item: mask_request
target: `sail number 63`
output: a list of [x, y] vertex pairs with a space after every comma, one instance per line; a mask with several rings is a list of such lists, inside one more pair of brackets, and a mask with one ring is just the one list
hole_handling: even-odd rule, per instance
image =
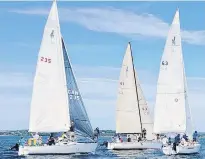
[[41, 57], [40, 61], [41, 60], [43, 62], [47, 63], [51, 63], [51, 59], [46, 57]]

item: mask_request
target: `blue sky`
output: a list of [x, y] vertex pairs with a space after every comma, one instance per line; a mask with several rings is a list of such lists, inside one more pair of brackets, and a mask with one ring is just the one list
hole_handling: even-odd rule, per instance
[[[129, 40], [132, 44], [135, 66], [139, 76], [145, 96], [148, 101], [150, 109], [153, 111], [156, 93], [156, 86], [159, 69], [160, 60], [163, 50], [168, 29], [177, 8], [180, 8], [180, 14], [183, 44], [183, 51], [185, 63], [186, 74], [188, 79], [189, 97], [189, 101], [196, 129], [200, 131], [205, 131], [205, 118], [203, 117], [205, 110], [205, 46], [205, 2], [59, 2], [58, 4], [62, 34], [65, 40], [68, 51], [85, 104], [93, 127], [98, 126], [103, 129], [115, 129], [115, 111], [117, 88], [117, 83], [123, 56]], [[1, 112], [0, 121], [0, 129], [19, 129], [28, 128], [30, 100], [31, 100], [32, 86], [37, 57], [41, 41], [43, 30], [47, 17], [51, 2], [0, 2], [0, 17], [1, 21], [0, 40], [0, 108]]]

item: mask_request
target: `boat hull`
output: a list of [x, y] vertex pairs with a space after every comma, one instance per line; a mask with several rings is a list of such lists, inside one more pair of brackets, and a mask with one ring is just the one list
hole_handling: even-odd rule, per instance
[[19, 156], [34, 155], [40, 155], [53, 154], [51, 155], [60, 154], [67, 154], [84, 153], [92, 153], [94, 154], [97, 147], [97, 143], [79, 143], [73, 142], [71, 143], [63, 144], [48, 146], [50, 145], [38, 146], [21, 146], [20, 145], [18, 154]]
[[184, 154], [194, 154], [199, 152], [200, 150], [201, 145], [197, 143], [196, 144], [185, 146], [180, 145], [176, 147], [176, 151], [173, 150], [171, 145], [163, 147], [162, 150], [165, 155], [169, 155]]
[[117, 142], [108, 143], [107, 148], [107, 149], [116, 150], [128, 150], [143, 149], [161, 149], [162, 147], [162, 143], [160, 142], [154, 141], [156, 142], [148, 141], [144, 141], [142, 142], [121, 142], [117, 143]]

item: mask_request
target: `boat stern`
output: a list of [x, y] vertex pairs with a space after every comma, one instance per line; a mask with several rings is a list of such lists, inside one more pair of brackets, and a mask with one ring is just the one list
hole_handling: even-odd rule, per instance
[[172, 146], [166, 146], [162, 148], [163, 153], [166, 155], [173, 155], [177, 153], [172, 149]]
[[22, 146], [19, 147], [18, 156], [25, 156], [29, 154], [28, 148], [27, 150], [26, 147]]

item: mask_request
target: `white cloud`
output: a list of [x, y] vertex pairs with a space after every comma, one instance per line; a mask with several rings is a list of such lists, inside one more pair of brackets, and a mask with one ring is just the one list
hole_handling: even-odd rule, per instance
[[[60, 20], [67, 22], [74, 22], [79, 24], [85, 27], [90, 30], [101, 32], [117, 33], [123, 36], [134, 38], [145, 37], [162, 38], [166, 38], [168, 31], [170, 22], [166, 22], [154, 15], [146, 13], [142, 13], [140, 14], [132, 11], [113, 8], [60, 8]], [[183, 41], [192, 44], [201, 45], [205, 45], [205, 30], [193, 31], [195, 30], [182, 30], [182, 37]], [[47, 15], [49, 11], [44, 9], [38, 8], [29, 9], [19, 10], [11, 10], [9, 11], [20, 14], [37, 15]]]

